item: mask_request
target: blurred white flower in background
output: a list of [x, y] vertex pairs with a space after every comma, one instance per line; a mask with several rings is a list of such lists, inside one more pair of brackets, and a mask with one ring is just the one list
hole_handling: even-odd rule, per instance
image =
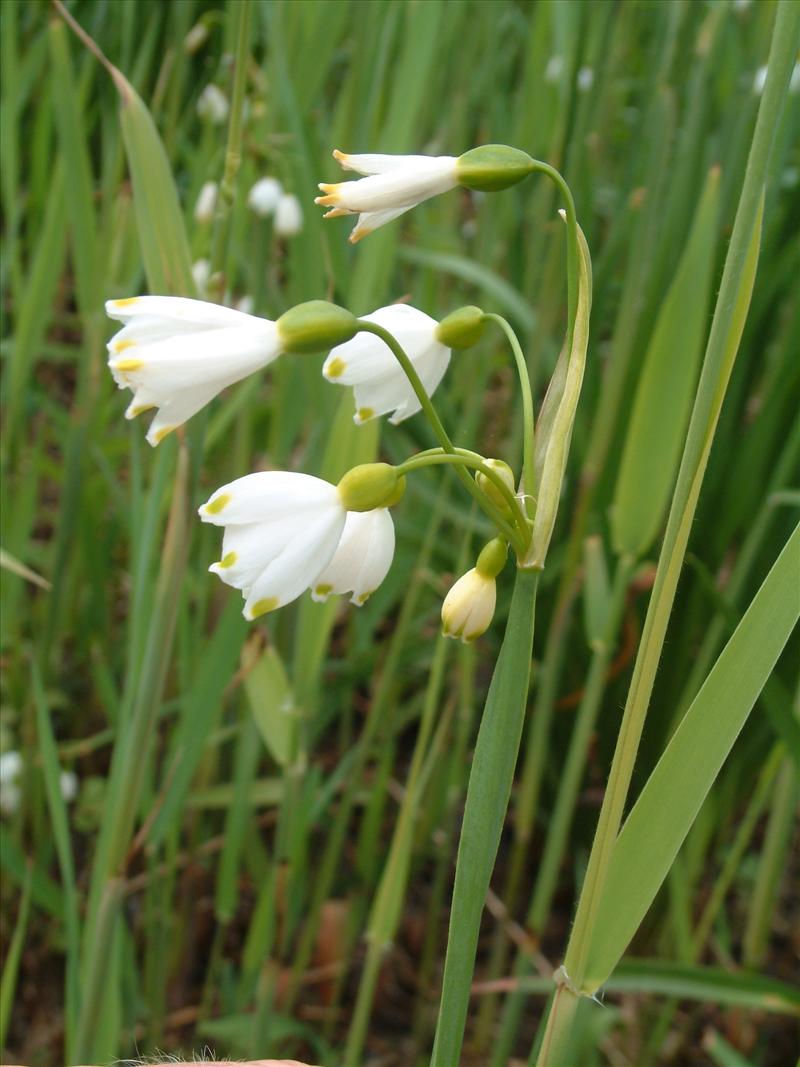
[[[23, 760], [19, 751], [11, 750], [0, 755], [0, 814], [11, 815], [18, 810], [21, 798], [21, 788], [18, 781], [23, 769]], [[65, 802], [69, 803], [75, 799], [78, 793], [79, 785], [78, 776], [72, 770], [61, 770], [59, 778], [59, 785], [61, 794]]]
[[206, 294], [207, 289], [210, 278], [210, 264], [208, 260], [201, 258], [192, 265], [192, 274], [195, 286], [202, 297]]
[[279, 180], [272, 177], [263, 177], [254, 183], [248, 194], [247, 201], [249, 207], [256, 214], [262, 217], [268, 217], [275, 212], [283, 193], [283, 188]]
[[12, 750], [0, 754], [0, 812], [7, 815], [13, 814], [18, 808], [21, 795], [21, 791], [17, 780], [22, 770], [23, 762], [20, 753]]
[[209, 181], [204, 183], [201, 189], [195, 206], [194, 213], [195, 219], [199, 222], [208, 222], [212, 220], [215, 209], [218, 191], [217, 182]]
[[585, 66], [578, 71], [577, 78], [577, 87], [580, 92], [587, 92], [592, 88], [594, 81], [594, 72], [591, 67]]
[[65, 770], [61, 772], [59, 781], [61, 794], [65, 802], [69, 803], [75, 799], [78, 793], [79, 781], [75, 772], [69, 770]]
[[219, 87], [210, 82], [202, 91], [197, 102], [197, 113], [201, 118], [214, 124], [224, 123], [228, 116], [229, 110], [229, 105], [227, 97]]
[[763, 65], [758, 68], [754, 76], [753, 83], [753, 92], [757, 95], [761, 95], [765, 85], [767, 74], [767, 65]]
[[560, 79], [563, 69], [563, 58], [559, 55], [553, 55], [549, 59], [544, 72], [544, 80], [550, 84], [556, 83]]
[[243, 295], [238, 301], [236, 305], [237, 310], [246, 315], [252, 315], [254, 308], [254, 298], [250, 295]]
[[301, 232], [303, 225], [303, 214], [299, 200], [294, 194], [284, 193], [280, 197], [275, 208], [274, 227], [275, 233], [282, 237], [291, 237]]

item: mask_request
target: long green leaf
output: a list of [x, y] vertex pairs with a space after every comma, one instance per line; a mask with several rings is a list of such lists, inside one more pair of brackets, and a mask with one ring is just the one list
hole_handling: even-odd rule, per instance
[[800, 529], [798, 525], [726, 646], [648, 780], [615, 843], [601, 899], [587, 961], [586, 987], [594, 991], [612, 972], [650, 906], [735, 741], [800, 616]]
[[707, 312], [715, 251], [719, 193], [719, 167], [711, 169], [697, 210], [692, 232], [672, 283], [663, 302], [644, 361], [629, 424], [611, 512], [612, 536], [616, 552], [638, 556], [645, 553], [657, 534], [669, 502], [696, 384], [698, 365], [707, 328]]
[[481, 722], [470, 774], [457, 859], [441, 1000], [431, 1067], [456, 1067], [460, 1055], [481, 918], [502, 831], [515, 768], [527, 701], [538, 571], [518, 570], [504, 641], [495, 668]]

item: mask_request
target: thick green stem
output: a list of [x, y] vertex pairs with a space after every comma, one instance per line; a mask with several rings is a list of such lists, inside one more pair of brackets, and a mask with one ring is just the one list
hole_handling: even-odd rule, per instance
[[505, 637], [495, 668], [479, 730], [467, 791], [453, 893], [441, 1001], [430, 1067], [457, 1067], [462, 1044], [482, 913], [504, 824], [527, 704], [538, 572], [518, 569]]
[[528, 927], [538, 936], [545, 929], [555, 888], [584, 771], [589, 743], [605, 688], [608, 666], [616, 641], [633, 563], [631, 557], [623, 557], [619, 562], [608, 609], [608, 617], [603, 638], [596, 643], [583, 696], [577, 713], [567, 758], [562, 772], [555, 806], [548, 824], [548, 833], [527, 920]]

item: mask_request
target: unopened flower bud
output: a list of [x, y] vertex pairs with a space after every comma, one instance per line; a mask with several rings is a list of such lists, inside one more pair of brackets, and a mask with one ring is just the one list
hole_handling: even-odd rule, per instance
[[340, 500], [346, 511], [361, 512], [394, 506], [403, 496], [405, 489], [405, 477], [398, 474], [397, 468], [385, 463], [369, 463], [356, 466], [346, 473], [337, 485]]
[[527, 153], [508, 146], [492, 144], [479, 147], [468, 151], [457, 159], [456, 172], [458, 183], [463, 187], [478, 191], [491, 192], [504, 190], [518, 183], [531, 174], [535, 163]]
[[465, 306], [453, 312], [440, 321], [435, 331], [436, 337], [442, 344], [451, 349], [464, 349], [474, 346], [482, 337], [485, 327], [485, 313], [479, 308], [475, 306]]
[[[489, 499], [505, 513], [510, 511], [509, 503], [499, 487], [482, 471], [478, 471], [475, 476], [476, 483]], [[492, 459], [486, 459], [485, 465], [494, 471], [508, 487], [513, 495], [515, 491], [515, 479], [514, 474], [510, 466], [502, 460]]]
[[357, 333], [358, 325], [357, 318], [344, 308], [326, 301], [314, 300], [296, 305], [276, 320], [283, 350], [288, 353], [307, 353], [328, 350], [351, 339]]

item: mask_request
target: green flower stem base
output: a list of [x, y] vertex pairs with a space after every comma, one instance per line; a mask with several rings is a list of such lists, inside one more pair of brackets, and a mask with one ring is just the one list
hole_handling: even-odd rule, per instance
[[518, 570], [505, 636], [495, 668], [481, 722], [470, 773], [456, 867], [441, 1000], [430, 1067], [457, 1067], [462, 1044], [481, 918], [504, 823], [522, 731], [527, 703], [534, 625], [535, 604], [539, 571]]
[[482, 473], [504, 497], [513, 517], [514, 525], [510, 525], [495, 506], [481, 493], [482, 500], [492, 508], [483, 507], [521, 557], [524, 554], [530, 537], [530, 527], [523, 514], [517, 499], [495, 470], [488, 466], [483, 458], [478, 454], [465, 449], [455, 448], [453, 452], [434, 449], [413, 456], [398, 467], [398, 472], [403, 475], [422, 468], [435, 465], [448, 465], [471, 468]]

